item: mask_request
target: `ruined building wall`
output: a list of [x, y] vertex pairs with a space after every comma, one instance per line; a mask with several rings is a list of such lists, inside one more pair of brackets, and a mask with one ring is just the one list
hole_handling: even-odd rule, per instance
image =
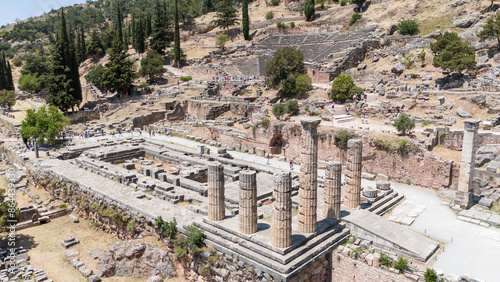
[[151, 124], [159, 121], [165, 119], [165, 115], [169, 112], [167, 111], [155, 111], [148, 114], [144, 115], [137, 116], [132, 118], [132, 123], [134, 128], [142, 128], [143, 126]]

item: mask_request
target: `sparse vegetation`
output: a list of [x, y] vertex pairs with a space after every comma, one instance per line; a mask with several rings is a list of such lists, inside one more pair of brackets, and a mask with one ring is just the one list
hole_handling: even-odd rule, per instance
[[400, 134], [405, 135], [408, 131], [413, 129], [415, 126], [415, 121], [403, 113], [401, 113], [398, 118], [394, 121], [393, 125]]
[[274, 14], [273, 11], [268, 11], [265, 15], [266, 20], [269, 20], [274, 18]]
[[355, 138], [355, 137], [350, 131], [344, 130], [337, 130], [339, 131], [335, 132], [334, 139], [334, 144], [341, 150], [347, 150], [347, 144], [349, 140]]
[[354, 13], [356, 14], [353, 14], [349, 22], [350, 27], [351, 26], [355, 24], [357, 20], [361, 19], [362, 17], [362, 15], [358, 13]]
[[414, 35], [418, 34], [419, 30], [419, 26], [420, 26], [417, 20], [411, 19], [409, 20], [403, 20], [398, 23], [398, 31], [403, 35]]
[[404, 258], [401, 256], [399, 256], [397, 261], [394, 266], [394, 267], [402, 273], [407, 269], [408, 260]]
[[437, 274], [435, 270], [431, 268], [427, 268], [424, 274], [424, 275], [426, 282], [435, 282], [437, 279]]
[[203, 247], [204, 234], [203, 234], [202, 230], [198, 228], [195, 224], [190, 224], [192, 225], [189, 225], [186, 231], [186, 243], [189, 247], [192, 250]]
[[392, 259], [386, 254], [384, 253], [380, 253], [380, 257], [379, 264], [388, 267], [392, 267], [393, 263]]

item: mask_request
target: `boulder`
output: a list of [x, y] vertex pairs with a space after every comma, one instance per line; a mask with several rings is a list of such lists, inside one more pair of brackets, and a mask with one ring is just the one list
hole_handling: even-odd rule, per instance
[[151, 276], [147, 281], [148, 282], [163, 282], [164, 280], [161, 276], [153, 275], [155, 276]]
[[485, 197], [481, 198], [478, 204], [487, 208], [491, 208], [493, 203], [493, 200], [488, 198], [483, 198]]
[[69, 220], [73, 223], [78, 223], [79, 221], [78, 217], [74, 216], [76, 215], [70, 214], [68, 218], [69, 218]]
[[460, 108], [456, 108], [458, 109], [456, 111], [459, 116], [463, 118], [470, 118], [471, 116], [472, 115], [468, 112]]
[[481, 41], [477, 36], [477, 34], [483, 30], [483, 25], [481, 24], [480, 24], [472, 26], [463, 32], [458, 34], [461, 39], [470, 42], [471, 46], [475, 50], [483, 49], [484, 48], [492, 44], [497, 41], [494, 39], [488, 39], [484, 41]]
[[392, 67], [391, 71], [392, 73], [399, 74], [403, 73], [404, 69], [405, 71], [405, 67], [402, 63], [398, 62]]
[[391, 25], [390, 25], [387, 30], [387, 34], [389, 35], [393, 35], [397, 30], [397, 25], [393, 25], [395, 24]]
[[456, 27], [467, 28], [471, 26], [477, 22], [478, 20], [477, 18], [473, 17], [464, 17], [453, 21], [452, 26], [452, 27]]
[[484, 107], [486, 103], [486, 95], [484, 94], [478, 94], [480, 95], [473, 96], [471, 99], [472, 102], [480, 106]]
[[431, 33], [430, 33], [423, 38], [429, 38], [436, 39], [443, 34], [441, 31], [442, 30], [437, 30], [435, 31]]
[[367, 68], [366, 64], [359, 64], [357, 67], [358, 71], [361, 70], [363, 70]]
[[486, 63], [489, 59], [488, 55], [483, 55], [485, 56], [481, 56], [477, 58], [477, 62], [480, 63]]
[[378, 84], [375, 89], [376, 93], [382, 96], [385, 95], [385, 86], [382, 84]]

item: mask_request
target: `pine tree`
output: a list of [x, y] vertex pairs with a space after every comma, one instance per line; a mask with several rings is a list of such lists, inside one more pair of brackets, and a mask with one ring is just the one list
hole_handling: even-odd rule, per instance
[[242, 7], [242, 23], [243, 35], [245, 40], [250, 40], [249, 33], [249, 24], [248, 5], [248, 0], [243, 0]]
[[104, 47], [101, 41], [99, 34], [94, 30], [91, 35], [91, 37], [88, 49], [87, 54], [92, 57], [101, 58], [105, 53]]
[[217, 5], [217, 7], [216, 12], [217, 10], [216, 17], [217, 19], [212, 21], [213, 25], [214, 24], [218, 27], [223, 28], [227, 30], [229, 27], [234, 25], [238, 23], [237, 15], [237, 11], [235, 7], [234, 8], [234, 4], [233, 0], [221, 0]]
[[109, 61], [106, 65], [106, 69], [102, 75], [102, 79], [101, 86], [107, 90], [111, 91], [115, 91], [119, 94], [123, 94], [129, 90], [131, 83], [135, 75], [133, 68], [133, 61], [129, 60], [124, 50], [121, 42], [117, 35], [109, 52], [110, 56]]
[[167, 18], [165, 11], [165, 5], [162, 6], [160, 2], [157, 0], [155, 10], [155, 19], [153, 27], [150, 47], [158, 53], [164, 56], [165, 52], [164, 49], [169, 45], [167, 28], [169, 24]]
[[85, 39], [85, 35], [83, 25], [82, 23], [80, 26], [80, 31], [78, 37], [80, 42], [78, 46], [79, 53], [78, 54], [78, 64], [80, 64], [87, 59], [87, 52]]
[[315, 6], [314, 0], [305, 0], [304, 5], [304, 14], [306, 18], [307, 21], [309, 21], [313, 19], [315, 12]]

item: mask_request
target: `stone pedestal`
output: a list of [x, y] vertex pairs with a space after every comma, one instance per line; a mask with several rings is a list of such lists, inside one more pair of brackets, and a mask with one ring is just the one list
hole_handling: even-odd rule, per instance
[[291, 189], [291, 172], [280, 172], [275, 174], [274, 187], [273, 195], [275, 199], [272, 216], [271, 233], [271, 242], [273, 246], [280, 248], [285, 248], [290, 246], [292, 241], [292, 212]]
[[380, 190], [384, 191], [392, 189], [389, 187], [391, 187], [391, 183], [387, 181], [377, 181], [376, 183], [376, 187], [379, 191]]
[[212, 221], [222, 221], [225, 217], [225, 207], [224, 184], [224, 168], [222, 164], [218, 162], [210, 162], [208, 166], [208, 219]]
[[470, 208], [473, 204], [472, 175], [474, 169], [475, 163], [475, 157], [476, 137], [480, 120], [471, 119], [469, 120], [464, 120], [465, 131], [463, 137], [462, 153], [462, 157], [460, 167], [460, 171], [456, 195], [455, 198], [455, 205], [458, 205], [462, 208], [466, 209]]
[[324, 218], [333, 218], [338, 219], [340, 218], [341, 186], [341, 174], [342, 166], [340, 162], [328, 162], [326, 165], [325, 181], [324, 196], [324, 201], [323, 214]]
[[239, 195], [239, 230], [241, 233], [248, 234], [255, 233], [257, 230], [257, 194], [256, 175], [256, 171], [244, 170], [239, 173], [239, 188], [240, 186]]
[[362, 139], [349, 139], [348, 144], [347, 162], [345, 175], [346, 181], [345, 190], [344, 205], [351, 208], [357, 208], [360, 204], [361, 181], [362, 155]]
[[300, 179], [299, 197], [298, 218], [298, 230], [305, 233], [312, 233], [316, 231], [317, 215], [317, 169], [318, 143], [317, 128], [321, 121], [321, 119], [315, 118], [303, 118], [301, 121], [302, 128], [301, 143], [301, 156]]

